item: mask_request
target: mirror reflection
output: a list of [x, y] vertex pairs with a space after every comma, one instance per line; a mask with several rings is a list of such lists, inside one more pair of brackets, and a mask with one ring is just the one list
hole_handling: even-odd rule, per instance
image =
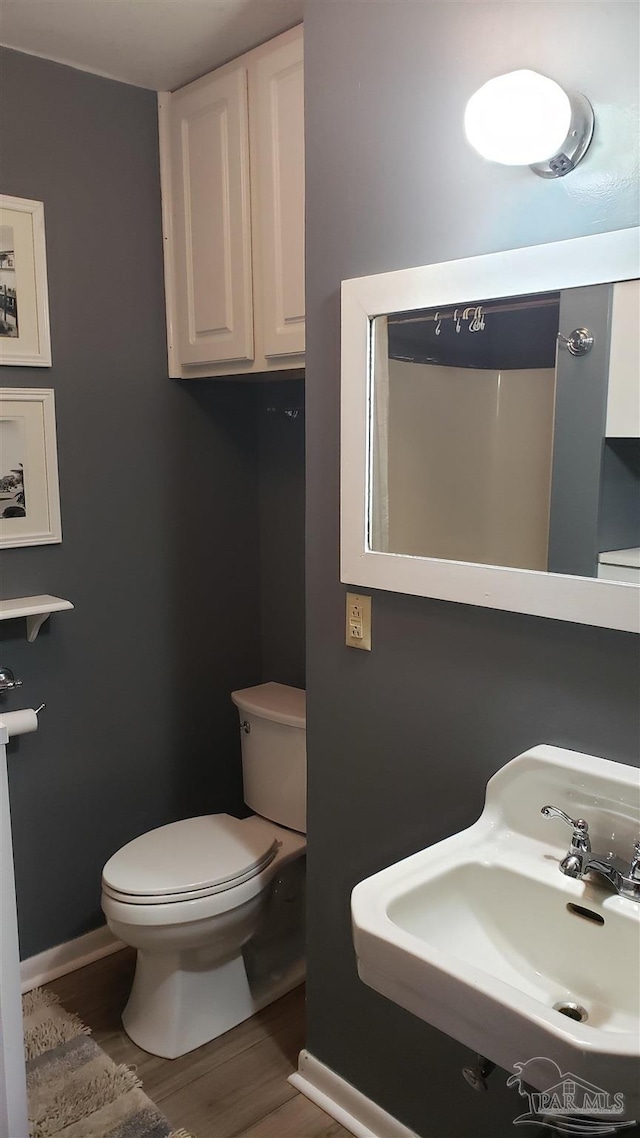
[[369, 546], [376, 551], [631, 581], [640, 581], [640, 433], [635, 405], [640, 403], [638, 281], [601, 285], [388, 314], [372, 318], [372, 388], [370, 429]]

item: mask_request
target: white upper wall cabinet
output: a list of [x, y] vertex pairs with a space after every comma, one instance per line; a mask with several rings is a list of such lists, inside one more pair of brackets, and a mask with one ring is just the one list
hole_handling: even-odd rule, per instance
[[174, 93], [159, 95], [159, 110], [169, 374], [177, 379], [280, 371], [304, 367], [304, 139], [303, 38], [301, 25]]
[[179, 363], [186, 365], [253, 359], [253, 328], [252, 299], [247, 72], [243, 65], [221, 74], [212, 75], [171, 96], [169, 129], [170, 133], [171, 193], [173, 198], [174, 278]]
[[251, 106], [256, 109], [251, 118], [252, 134], [252, 189], [254, 245], [264, 292], [264, 353], [268, 357], [303, 353], [305, 349], [304, 270], [304, 108], [302, 32], [299, 28], [297, 36], [284, 42], [280, 39], [271, 45], [272, 50], [258, 58], [250, 78]]

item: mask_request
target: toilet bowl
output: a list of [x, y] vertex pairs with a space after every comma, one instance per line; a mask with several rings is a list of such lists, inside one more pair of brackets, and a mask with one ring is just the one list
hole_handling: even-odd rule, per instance
[[263, 810], [241, 820], [226, 814], [208, 815], [171, 823], [132, 840], [105, 864], [102, 880], [102, 906], [110, 929], [119, 939], [137, 949], [136, 974], [122, 1022], [129, 1037], [143, 1049], [168, 1059], [177, 1057], [222, 1034], [300, 982], [305, 974], [302, 954], [303, 874], [306, 778], [304, 691], [272, 683], [233, 693], [241, 718], [245, 799], [250, 807]]

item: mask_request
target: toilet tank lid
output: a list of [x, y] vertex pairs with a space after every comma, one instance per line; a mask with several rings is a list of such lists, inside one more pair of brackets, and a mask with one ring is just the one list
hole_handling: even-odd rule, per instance
[[306, 728], [306, 690], [292, 687], [275, 682], [268, 682], [254, 687], [234, 691], [231, 696], [232, 700], [241, 711], [269, 720], [300, 728]]

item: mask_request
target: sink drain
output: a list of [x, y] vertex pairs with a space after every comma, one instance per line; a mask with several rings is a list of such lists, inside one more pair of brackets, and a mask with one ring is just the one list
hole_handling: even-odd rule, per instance
[[560, 1001], [553, 1005], [554, 1009], [562, 1014], [575, 1021], [580, 1022], [586, 1022], [588, 1018], [588, 1014], [585, 1008], [575, 1002], [567, 1001]]

